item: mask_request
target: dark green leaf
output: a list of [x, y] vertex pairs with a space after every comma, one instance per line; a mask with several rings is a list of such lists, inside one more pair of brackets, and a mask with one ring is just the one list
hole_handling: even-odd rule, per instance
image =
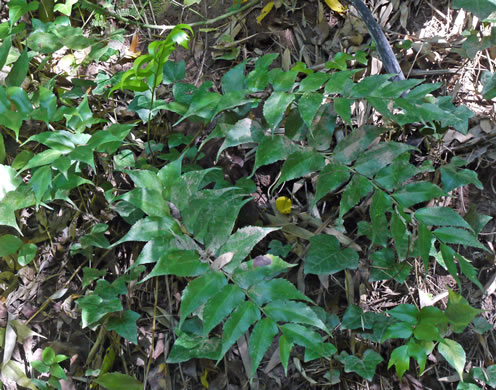
[[445, 243], [452, 244], [460, 244], [460, 245], [476, 247], [482, 249], [487, 250], [484, 245], [481, 244], [474, 235], [466, 230], [458, 228], [448, 227], [437, 228], [433, 233], [437, 238]]
[[391, 211], [392, 201], [389, 195], [379, 189], [374, 192], [369, 210], [372, 226], [372, 239], [371, 237], [372, 244], [376, 244], [384, 247], [387, 245], [387, 241], [389, 237], [387, 227], [388, 223], [386, 215], [387, 211]]
[[143, 390], [143, 384], [135, 378], [131, 376], [124, 374], [116, 372], [110, 373], [105, 373], [99, 376], [94, 382], [103, 387], [110, 390], [119, 390], [125, 388], [131, 390]]
[[185, 319], [195, 310], [205, 303], [214, 296], [227, 284], [227, 280], [221, 272], [217, 272], [210, 270], [210, 271], [193, 280], [187, 285], [182, 294], [180, 312], [181, 317], [179, 326], [181, 326]]
[[409, 247], [409, 235], [404, 221], [397, 211], [392, 213], [390, 224], [390, 228], [391, 234], [394, 240], [396, 250], [398, 254], [399, 259], [402, 260], [406, 257]]
[[406, 185], [401, 189], [393, 194], [393, 196], [403, 207], [407, 208], [420, 203], [431, 200], [443, 195], [444, 193], [439, 187], [432, 183], [424, 181], [419, 181], [421, 182], [410, 183]]
[[221, 342], [220, 338], [216, 337], [210, 339], [199, 336], [189, 335], [190, 334], [180, 332], [180, 336], [177, 338], [167, 359], [167, 363], [180, 363], [195, 358], [216, 360], [222, 358], [221, 351]]
[[342, 98], [335, 98], [334, 101], [334, 105], [333, 105], [336, 112], [343, 120], [351, 126], [351, 105], [354, 101], [352, 99]]
[[371, 178], [383, 168], [391, 163], [397, 157], [407, 151], [414, 148], [404, 143], [391, 142], [382, 142], [372, 147], [360, 156], [355, 163], [354, 167], [357, 172], [370, 178]]
[[185, 78], [185, 61], [183, 60], [178, 62], [168, 61], [164, 64], [163, 69], [163, 79], [162, 83], [167, 85], [177, 81], [179, 81]]
[[262, 256], [257, 256], [256, 261], [254, 260], [243, 262], [235, 271], [233, 275], [233, 279], [241, 288], [246, 289], [255, 284], [263, 280], [271, 279], [290, 268], [295, 266], [294, 264], [290, 264], [275, 256], [269, 254]]
[[362, 198], [369, 194], [373, 189], [371, 182], [366, 178], [360, 175], [354, 175], [352, 179], [346, 188], [342, 195], [340, 205], [340, 210], [339, 217], [341, 218], [350, 210], [359, 203]]
[[471, 226], [458, 214], [452, 209], [448, 207], [429, 207], [420, 209], [415, 212], [415, 218], [426, 225], [431, 226], [440, 226], [463, 227], [472, 230]]
[[452, 7], [456, 9], [463, 8], [472, 13], [481, 19], [485, 19], [492, 13], [496, 11], [496, 3], [492, 0], [454, 0]]
[[296, 179], [323, 168], [325, 164], [325, 161], [321, 154], [311, 151], [304, 150], [300, 151], [297, 151], [289, 155], [281, 170], [281, 175], [278, 181], [278, 184], [291, 180]]
[[223, 267], [224, 272], [232, 273], [239, 265], [250, 253], [257, 243], [263, 239], [268, 234], [279, 229], [275, 228], [266, 228], [254, 226], [247, 226], [237, 230], [217, 252], [217, 256], [230, 252], [234, 253], [233, 257], [229, 263]]
[[307, 92], [302, 95], [298, 102], [298, 109], [302, 118], [307, 126], [310, 127], [314, 118], [317, 112], [323, 101], [323, 97], [322, 94], [318, 93], [311, 92]]
[[149, 275], [140, 282], [141, 283], [153, 277], [168, 275], [173, 275], [185, 277], [190, 276], [188, 277], [198, 276], [204, 274], [209, 268], [208, 264], [200, 261], [200, 256], [196, 251], [192, 250], [168, 249], [159, 259], [157, 263]]
[[312, 92], [322, 88], [326, 81], [329, 79], [330, 75], [325, 73], [315, 72], [315, 73], [308, 75], [301, 81], [300, 86], [298, 90], [299, 93], [308, 92]]
[[293, 101], [296, 97], [292, 94], [289, 94], [284, 92], [280, 92], [276, 91], [265, 101], [263, 108], [263, 114], [267, 122], [272, 130], [274, 131], [283, 118], [284, 115], [288, 107]]
[[29, 69], [29, 60], [27, 47], [21, 54], [12, 67], [10, 71], [5, 80], [5, 84], [9, 87], [15, 86], [16, 87], [20, 87], [22, 83], [26, 77]]
[[173, 218], [167, 216], [161, 217], [147, 217], [140, 220], [133, 225], [126, 235], [112, 245], [113, 247], [125, 242], [132, 241], [143, 241], [145, 242], [155, 238], [164, 237], [171, 237], [175, 234], [180, 234], [180, 229], [176, 222]]
[[140, 318], [139, 314], [135, 312], [130, 310], [126, 310], [117, 316], [110, 317], [110, 318], [107, 324], [107, 329], [110, 331], [114, 331], [118, 334], [132, 343], [137, 344], [137, 328], [136, 321]]
[[321, 357], [328, 357], [337, 352], [336, 347], [332, 344], [323, 342], [322, 337], [316, 332], [304, 326], [292, 323], [282, 325], [280, 328], [289, 344], [297, 344], [304, 347], [310, 351], [313, 355]]
[[448, 165], [441, 168], [441, 180], [443, 188], [447, 193], [458, 187], [463, 186], [469, 184], [473, 184], [482, 191], [483, 186], [478, 178], [476, 172], [471, 170], [465, 169], [456, 169], [453, 165]]
[[304, 263], [304, 274], [332, 274], [347, 269], [356, 269], [358, 266], [358, 255], [353, 249], [349, 248], [341, 249], [338, 241], [334, 236], [324, 235], [318, 235], [311, 238], [310, 242], [311, 246]]
[[297, 289], [292, 283], [285, 279], [272, 279], [274, 280], [264, 281], [254, 285], [248, 289], [247, 294], [254, 302], [260, 305], [277, 300], [283, 300], [287, 299], [296, 300], [304, 300], [312, 303], [311, 299]]
[[362, 359], [359, 358], [353, 355], [349, 355], [347, 352], [343, 351], [338, 355], [336, 356], [336, 360], [340, 361], [344, 366], [344, 371], [347, 373], [352, 372], [356, 373], [368, 381], [372, 381], [374, 376], [377, 365], [384, 360], [378, 353], [371, 349], [367, 349], [363, 354]]
[[225, 323], [224, 325], [222, 339], [222, 346], [221, 355], [223, 356], [229, 349], [249, 328], [252, 324], [260, 320], [261, 316], [259, 309], [257, 308], [255, 304], [249, 301], [245, 301], [239, 306]]
[[297, 150], [297, 146], [284, 135], [264, 136], [257, 148], [256, 153], [254, 171], [255, 172], [259, 167], [273, 163], [280, 160], [285, 160], [289, 155]]
[[448, 318], [453, 329], [457, 333], [461, 333], [475, 317], [481, 313], [481, 310], [473, 308], [468, 302], [465, 298], [449, 289], [448, 304], [447, 308], [445, 312], [446, 317]]
[[209, 332], [229, 315], [236, 308], [245, 300], [245, 294], [238, 286], [231, 284], [225, 286], [214, 296], [206, 304], [203, 310], [203, 318], [204, 322], [203, 327], [203, 332], [204, 336], [207, 336]]
[[391, 339], [398, 338], [404, 339], [408, 339], [413, 333], [414, 328], [413, 325], [405, 322], [394, 322], [390, 325], [389, 325], [384, 334], [381, 342]]
[[465, 352], [463, 348], [460, 344], [453, 340], [449, 339], [442, 339], [438, 346], [438, 351], [446, 360], [457, 372], [459, 376], [459, 378], [463, 378], [463, 373], [466, 361], [466, 357]]
[[293, 344], [288, 342], [287, 338], [283, 335], [281, 335], [279, 339], [279, 353], [282, 366], [284, 367], [285, 375], [287, 375], [287, 371], [289, 360], [290, 353], [293, 346]]
[[244, 118], [233, 125], [229, 130], [223, 143], [220, 147], [217, 154], [217, 159], [224, 150], [230, 147], [237, 146], [242, 144], [251, 143], [259, 143], [263, 136], [263, 130], [259, 122], [255, 120], [248, 118]]
[[408, 345], [404, 345], [394, 349], [391, 354], [390, 359], [388, 365], [388, 369], [394, 365], [399, 379], [401, 379], [404, 373], [409, 369], [409, 365], [410, 357], [408, 351]]
[[104, 298], [94, 293], [86, 295], [76, 301], [77, 305], [81, 308], [82, 312], [81, 316], [82, 320], [83, 328], [96, 322], [105, 316], [106, 314], [123, 310], [121, 300], [116, 296], [109, 298]]
[[337, 144], [334, 150], [336, 160], [344, 164], [350, 164], [365, 150], [369, 147], [372, 142], [385, 130], [374, 126], [368, 126], [366, 125], [354, 130], [353, 132]]
[[1, 236], [0, 237], [0, 257], [3, 257], [15, 254], [23, 244], [22, 240], [20, 238], [10, 234], [5, 234]]
[[240, 90], [244, 89], [244, 83], [245, 77], [244, 73], [246, 65], [246, 61], [245, 61], [233, 67], [227, 72], [226, 72], [222, 78], [222, 90], [224, 94], [231, 91]]
[[336, 191], [338, 189], [349, 179], [350, 175], [350, 171], [346, 166], [339, 164], [332, 164], [332, 163], [325, 166], [320, 173], [317, 180], [316, 188], [316, 192], [313, 204], [314, 205], [327, 194], [330, 192]]
[[[336, 115], [331, 104], [322, 104], [319, 108], [310, 126], [310, 131], [307, 137], [308, 144], [317, 151], [323, 151], [329, 149], [336, 125]], [[286, 121], [288, 127], [288, 122], [292, 120], [289, 116]]]
[[275, 322], [293, 322], [302, 324], [311, 325], [327, 332], [327, 328], [324, 323], [323, 323], [306, 303], [286, 300], [276, 300], [265, 305], [263, 309], [264, 313]]
[[274, 338], [279, 332], [277, 325], [270, 318], [264, 318], [256, 324], [252, 331], [249, 343], [249, 354], [252, 361], [252, 365], [250, 377], [253, 377], [263, 357], [268, 349], [271, 345]]
[[411, 338], [407, 345], [408, 351], [408, 355], [416, 360], [419, 366], [421, 375], [424, 371], [427, 359], [427, 357], [432, 351], [434, 347], [434, 343], [430, 341], [421, 341], [414, 339], [416, 338]]
[[390, 248], [385, 248], [372, 254], [371, 258], [373, 261], [372, 267], [370, 271], [370, 281], [388, 280], [393, 279], [400, 283], [403, 283], [409, 275], [411, 267], [407, 262], [396, 262], [395, 252]]
[[418, 322], [418, 316], [419, 310], [415, 305], [409, 304], [401, 304], [388, 311], [391, 317], [395, 319], [415, 326]]

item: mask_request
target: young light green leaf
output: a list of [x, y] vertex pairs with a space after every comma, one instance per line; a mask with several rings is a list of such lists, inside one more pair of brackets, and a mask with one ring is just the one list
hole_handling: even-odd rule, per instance
[[227, 317], [227, 316], [245, 300], [245, 293], [237, 286], [233, 284], [225, 285], [215, 296], [213, 296], [206, 304], [203, 310], [203, 335], [207, 336], [211, 330]]
[[340, 210], [339, 217], [341, 218], [351, 209], [358, 204], [360, 200], [372, 191], [373, 189], [372, 183], [368, 179], [363, 176], [359, 175], [354, 175], [342, 195], [340, 205]]
[[344, 164], [349, 164], [355, 160], [363, 151], [367, 149], [370, 145], [385, 129], [366, 125], [355, 130], [349, 135], [337, 144], [334, 150], [336, 160]]
[[179, 327], [181, 327], [187, 317], [195, 310], [205, 303], [214, 296], [227, 284], [227, 280], [221, 272], [211, 270], [190, 282], [183, 291], [181, 300], [180, 315], [181, 315]]
[[314, 199], [313, 206], [321, 199], [330, 192], [336, 191], [340, 187], [346, 182], [347, 182], [350, 176], [350, 171], [346, 166], [339, 164], [334, 164], [332, 163], [325, 166], [320, 173], [317, 180], [315, 197]]
[[107, 323], [107, 329], [110, 331], [114, 331], [121, 336], [126, 339], [135, 344], [137, 344], [137, 328], [136, 321], [140, 318], [139, 314], [135, 312], [130, 310], [126, 310], [117, 316], [111, 317]]
[[316, 152], [305, 150], [297, 151], [288, 156], [281, 170], [281, 176], [278, 181], [278, 185], [286, 181], [292, 180], [301, 177], [318, 170], [322, 169], [325, 165], [325, 161], [322, 155]]
[[315, 236], [310, 239], [311, 246], [304, 263], [304, 274], [332, 274], [347, 269], [356, 269], [358, 266], [358, 255], [353, 249], [349, 248], [341, 249], [338, 240], [333, 236], [323, 234]]
[[461, 381], [463, 382], [463, 373], [466, 361], [466, 356], [465, 352], [463, 348], [460, 344], [453, 340], [449, 339], [442, 339], [438, 346], [438, 351], [446, 360], [457, 372]]
[[269, 125], [272, 130], [274, 131], [283, 118], [285, 111], [295, 98], [294, 94], [289, 94], [285, 92], [275, 91], [265, 102], [263, 109], [263, 114]]
[[264, 318], [257, 323], [253, 329], [249, 342], [249, 352], [252, 362], [250, 377], [253, 377], [263, 357], [268, 349], [271, 345], [274, 338], [279, 332], [278, 328], [275, 322], [268, 318]]
[[297, 289], [292, 283], [285, 279], [278, 278], [267, 281], [263, 281], [254, 285], [248, 289], [247, 294], [254, 302], [260, 305], [277, 300], [285, 300], [289, 299], [294, 300], [303, 300], [312, 303], [311, 299]]
[[250, 301], [245, 301], [239, 306], [225, 323], [223, 329], [221, 354], [222, 357], [239, 338], [242, 335], [248, 330], [250, 326], [261, 318], [261, 313], [254, 303]]
[[394, 365], [399, 379], [401, 379], [403, 375], [409, 368], [410, 361], [410, 357], [408, 353], [408, 345], [404, 345], [394, 349], [391, 354], [390, 359], [388, 365], [388, 369]]
[[378, 353], [371, 349], [367, 349], [363, 354], [362, 359], [358, 358], [359, 357], [353, 355], [349, 355], [347, 352], [343, 351], [338, 355], [336, 356], [336, 360], [340, 361], [344, 366], [344, 371], [347, 373], [352, 372], [356, 373], [363, 378], [369, 381], [372, 381], [375, 374], [376, 366], [384, 360]]
[[408, 208], [419, 203], [431, 200], [443, 195], [444, 193], [439, 187], [434, 184], [430, 182], [425, 181], [416, 182], [407, 184], [403, 188], [396, 192], [392, 195], [404, 208]]
[[276, 300], [265, 305], [263, 309], [264, 313], [275, 322], [293, 322], [302, 324], [311, 325], [325, 331], [328, 331], [326, 325], [320, 320], [312, 309], [306, 303], [286, 300]]
[[140, 284], [153, 277], [168, 275], [174, 275], [184, 277], [191, 277], [204, 274], [209, 268], [208, 264], [200, 261], [200, 256], [196, 251], [192, 250], [168, 249], [159, 259], [157, 263], [148, 276], [141, 280]]

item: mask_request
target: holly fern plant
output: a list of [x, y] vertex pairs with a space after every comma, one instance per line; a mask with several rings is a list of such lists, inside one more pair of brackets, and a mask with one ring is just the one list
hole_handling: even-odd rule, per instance
[[[105, 269], [84, 268], [83, 285], [87, 293], [76, 301], [82, 313], [83, 327], [103, 327], [136, 344], [138, 313], [123, 307], [121, 296], [127, 294], [130, 282], [177, 276], [183, 285], [178, 321], [170, 322], [177, 336], [166, 361], [176, 363], [202, 357], [219, 362], [240, 337], [247, 334], [252, 378], [270, 346], [276, 341], [282, 365], [287, 372], [291, 352], [298, 346], [304, 348], [304, 360], [337, 359], [345, 368], [371, 381], [383, 358], [370, 345], [359, 357], [336, 349], [334, 336], [343, 329], [361, 330], [364, 337], [378, 344], [390, 339], [404, 340], [404, 344], [394, 349], [388, 363], [402, 376], [413, 357], [423, 371], [426, 357], [436, 347], [464, 381], [465, 355], [460, 345], [449, 337], [450, 332], [461, 332], [478, 314], [461, 295], [451, 291], [447, 310], [401, 305], [384, 314], [366, 313], [350, 305], [342, 319], [318, 306], [286, 278], [287, 272], [300, 264], [278, 249], [251, 257], [252, 250], [273, 232], [291, 228], [292, 218], [281, 214], [272, 226], [236, 226], [237, 215], [256, 190], [251, 174], [229, 183], [220, 168], [201, 168], [195, 163], [206, 141], [220, 139], [217, 159], [225, 150], [242, 145], [254, 150], [253, 173], [269, 164], [280, 164], [280, 175], [273, 187], [312, 176], [315, 180], [315, 197], [309, 205], [332, 215], [334, 230], [300, 237], [309, 241], [309, 249], [302, 261], [305, 274], [325, 276], [357, 269], [360, 261], [370, 267], [370, 281], [394, 280], [402, 284], [408, 278], [414, 259], [421, 259], [426, 273], [434, 261], [454, 277], [461, 292], [460, 274], [482, 289], [475, 266], [453, 248], [463, 246], [487, 250], [476, 238], [487, 219], [477, 215], [464, 219], [450, 208], [425, 206], [460, 186], [471, 184], [481, 188], [477, 175], [456, 158], [441, 166], [427, 160], [421, 165], [412, 164], [411, 154], [420, 153], [414, 146], [389, 140], [388, 134], [410, 123], [422, 124], [423, 130], [439, 133], [450, 127], [466, 134], [471, 113], [466, 107], [454, 107], [450, 97], [432, 97], [439, 84], [425, 84], [420, 80], [390, 81], [392, 75], [374, 75], [355, 81], [356, 70], [347, 69], [349, 59], [366, 64], [364, 53], [351, 56], [342, 52], [326, 64], [326, 72], [313, 72], [300, 63], [288, 71], [270, 67], [278, 55], [270, 54], [236, 65], [223, 76], [219, 93], [212, 90], [210, 81], [198, 87], [185, 82], [185, 63], [168, 60], [177, 44], [187, 47], [191, 29], [180, 24], [163, 41], [150, 43], [148, 54], [138, 57], [131, 69], [93, 87], [105, 96], [126, 88], [135, 94], [128, 108], [149, 124], [146, 145], [129, 136], [135, 125], [115, 123], [102, 130], [101, 119], [94, 118], [85, 94], [77, 105], [57, 107], [57, 99], [48, 86], [30, 97], [17, 87], [6, 92], [0, 88], [5, 118], [12, 103], [26, 108], [24, 117], [10, 127], [17, 137], [23, 118], [66, 119], [66, 130], [47, 131], [31, 136], [24, 143], [37, 142], [47, 148], [36, 155], [22, 151], [11, 166], [1, 166], [5, 182], [0, 193], [0, 223], [19, 230], [14, 211], [31, 206], [46, 205], [57, 199], [73, 203], [70, 192], [80, 186], [96, 186], [104, 192], [106, 204], [131, 226], [123, 238], [108, 241], [108, 224], [96, 223], [70, 250], [92, 259], [98, 249], [108, 250], [133, 241], [145, 243], [129, 272], [112, 280]], [[196, 148], [192, 139], [182, 134], [170, 134], [164, 144], [153, 139], [149, 122], [165, 110], [196, 123], [199, 129], [214, 123], [203, 144]], [[351, 109], [356, 101], [365, 101], [382, 115], [387, 126], [356, 126]], [[121, 188], [91, 173], [98, 171], [95, 156], [126, 176], [134, 183], [134, 188]], [[26, 247], [11, 234], [0, 237], [8, 245], [8, 255], [26, 264], [31, 261], [37, 248]], [[169, 89], [173, 97], [166, 102], [157, 96], [158, 87]], [[133, 154], [136, 146], [150, 159], [135, 161]], [[57, 363], [47, 351], [42, 370]], [[98, 377], [97, 384], [116, 379], [116, 373], [107, 373], [113, 377]], [[17, 175], [30, 171], [31, 177], [23, 182]], [[328, 378], [334, 382], [338, 374], [333, 371]], [[361, 218], [357, 223], [357, 209], [360, 204]], [[338, 128], [348, 129], [335, 137]]]
[[[356, 70], [347, 70], [347, 60], [364, 58], [340, 54], [327, 64], [329, 72], [312, 72], [299, 63], [290, 71], [268, 68], [278, 55], [268, 54], [255, 61], [253, 70], [246, 72], [247, 60], [228, 71], [222, 79], [222, 92], [212, 92], [210, 82], [197, 87], [181, 81], [185, 76], [185, 63], [168, 61], [168, 43], [153, 44], [149, 55], [137, 59], [132, 69], [125, 73], [112, 90], [127, 89], [135, 91], [135, 99], [129, 108], [138, 112], [143, 121], [148, 121], [162, 110], [172, 111], [203, 126], [216, 121], [215, 127], [204, 142], [217, 138], [222, 141], [217, 157], [228, 148], [244, 145], [256, 145], [253, 172], [265, 165], [283, 163], [276, 186], [311, 175], [316, 177], [315, 197], [312, 206], [320, 206], [323, 198], [336, 200], [335, 227], [346, 233], [345, 222], [362, 199], [369, 198], [368, 217], [358, 223], [358, 236], [368, 242], [372, 281], [394, 279], [401, 283], [408, 279], [412, 258], [421, 258], [426, 271], [433, 259], [449, 272], [461, 286], [460, 273], [482, 289], [471, 262], [454, 250], [453, 245], [471, 246], [486, 251], [476, 237], [482, 226], [479, 219], [468, 221], [448, 207], [424, 207], [426, 203], [446, 195], [456, 187], [468, 184], [482, 186], [474, 172], [464, 168], [464, 161], [454, 158], [447, 164], [435, 168], [430, 160], [419, 166], [410, 163], [415, 147], [381, 137], [391, 129], [372, 126], [354, 127], [351, 115], [351, 105], [363, 98], [390, 122], [401, 126], [418, 121], [428, 129], [445, 129], [451, 126], [465, 134], [472, 113], [464, 107], [454, 107], [449, 96], [435, 98], [429, 93], [439, 88], [439, 84], [422, 84], [421, 80], [390, 81], [391, 75], [369, 76], [356, 83], [353, 78]], [[297, 263], [289, 263], [275, 253], [268, 253], [249, 258], [256, 244], [281, 227], [245, 226], [234, 230], [237, 217], [255, 187], [250, 177], [242, 177], [234, 185], [226, 181], [220, 168], [200, 169], [190, 157], [201, 153], [201, 149], [183, 148], [191, 139], [171, 136], [167, 153], [161, 153], [165, 146], [148, 140], [148, 152], [165, 163], [160, 169], [148, 166], [137, 168], [132, 160], [120, 163], [120, 169], [133, 180], [134, 188], [117, 196], [110, 190], [106, 192], [108, 202], [132, 227], [123, 237], [112, 244], [105, 238], [106, 224], [96, 225], [75, 250], [90, 252], [92, 247], [110, 248], [132, 241], [145, 242], [144, 247], [129, 273], [110, 283], [101, 278], [101, 272], [85, 268], [85, 286], [97, 280], [95, 290], [76, 301], [81, 309], [84, 326], [96, 326], [106, 317], [107, 327], [136, 343], [136, 334], [128, 330], [138, 317], [132, 310], [116, 315], [123, 310], [119, 295], [127, 293], [126, 282], [139, 279], [146, 263], [154, 266], [140, 284], [153, 278], [175, 276], [186, 278], [181, 298], [180, 317], [175, 327], [177, 337], [168, 357], [168, 363], [178, 363], [194, 358], [207, 358], [219, 362], [237, 340], [248, 332], [252, 378], [270, 346], [277, 341], [281, 364], [287, 372], [290, 355], [295, 346], [304, 347], [304, 361], [337, 358], [347, 372], [352, 371], [371, 381], [382, 356], [370, 348], [360, 357], [337, 351], [332, 339], [340, 318], [326, 312], [284, 277]], [[415, 358], [421, 370], [437, 342], [438, 350], [463, 378], [465, 354], [457, 342], [447, 337], [451, 331], [460, 332], [479, 314], [459, 295], [451, 291], [447, 312], [431, 307], [419, 309], [411, 305], [401, 305], [385, 314], [357, 313], [358, 308], [349, 306], [340, 329], [372, 330], [368, 337], [378, 343], [397, 338], [405, 340], [405, 344], [395, 349], [389, 359], [389, 367], [395, 366], [399, 377], [408, 369], [410, 358]], [[304, 260], [304, 274], [325, 275], [357, 269], [360, 256], [344, 235], [319, 234], [309, 238], [310, 248]], [[174, 99], [167, 102], [156, 98], [155, 91], [159, 84], [170, 86]], [[349, 124], [351, 131], [336, 144], [332, 144], [333, 133], [339, 123]], [[264, 117], [256, 118], [251, 114], [259, 105]], [[428, 179], [429, 175], [442, 178], [437, 184]]]

